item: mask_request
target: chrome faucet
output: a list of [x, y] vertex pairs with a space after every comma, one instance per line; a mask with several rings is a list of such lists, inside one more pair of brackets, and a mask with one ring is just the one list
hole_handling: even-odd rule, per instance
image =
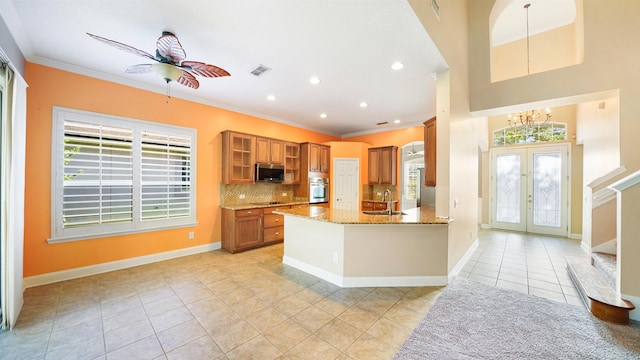
[[[385, 189], [385, 190], [382, 197], [382, 202], [387, 201], [387, 210], [390, 216], [393, 213], [392, 208], [393, 203], [392, 202], [392, 195], [390, 189]], [[388, 199], [387, 197], [388, 195]]]

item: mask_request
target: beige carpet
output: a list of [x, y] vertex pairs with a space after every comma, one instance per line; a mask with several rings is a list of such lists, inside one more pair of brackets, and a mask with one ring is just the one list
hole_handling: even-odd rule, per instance
[[394, 359], [551, 359], [640, 359], [640, 323], [635, 322], [629, 326], [610, 324], [593, 317], [585, 308], [553, 301], [513, 291], [500, 289], [465, 279], [455, 279], [443, 292], [433, 306], [397, 352]]

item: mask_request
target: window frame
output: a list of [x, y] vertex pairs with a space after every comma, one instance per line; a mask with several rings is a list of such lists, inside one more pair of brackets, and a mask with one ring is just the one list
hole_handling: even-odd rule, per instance
[[[492, 147], [499, 147], [530, 144], [543, 143], [551, 143], [565, 141], [567, 140], [567, 124], [562, 122], [551, 122], [543, 124], [538, 124], [534, 125], [536, 129], [536, 133], [526, 134], [528, 141], [531, 137], [534, 141], [516, 142], [510, 144], [506, 142], [507, 137], [506, 134], [507, 131], [521, 131], [527, 127], [520, 125], [514, 127], [510, 126], [506, 126], [495, 130], [491, 133], [492, 136], [491, 141]], [[554, 129], [564, 129], [564, 140], [540, 140], [538, 134], [541, 128], [550, 128], [553, 134]], [[497, 134], [502, 134], [501, 138], [505, 141], [501, 144], [496, 144]], [[525, 134], [519, 134], [515, 136], [524, 136]]]
[[[54, 106], [52, 113], [51, 178], [51, 237], [47, 239], [47, 243], [55, 243], [91, 239], [137, 233], [196, 226], [196, 199], [197, 129], [191, 128], [85, 111]], [[132, 196], [133, 216], [132, 221], [116, 223], [71, 227], [64, 228], [63, 222], [64, 162], [65, 120], [85, 123], [125, 128], [133, 130], [133, 149]], [[184, 136], [190, 138], [190, 158], [189, 215], [184, 217], [141, 220], [142, 184], [142, 135], [144, 131]]]

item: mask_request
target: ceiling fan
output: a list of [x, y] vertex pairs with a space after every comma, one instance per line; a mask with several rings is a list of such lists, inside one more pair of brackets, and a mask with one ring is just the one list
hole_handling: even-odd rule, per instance
[[419, 150], [418, 152], [415, 148], [415, 143], [412, 143], [412, 147], [411, 150], [408, 150], [404, 153], [409, 156], [416, 155], [424, 155], [424, 150]]
[[170, 81], [175, 81], [180, 84], [195, 89], [199, 89], [199, 83], [194, 75], [197, 75], [210, 78], [219, 77], [230, 76], [230, 73], [219, 67], [201, 62], [185, 60], [186, 53], [176, 36], [172, 33], [168, 31], [163, 31], [156, 43], [156, 51], [154, 56], [146, 52], [125, 44], [89, 33], [86, 34], [92, 38], [121, 50], [156, 61], [157, 63], [132, 65], [125, 70], [126, 73], [142, 73], [155, 72], [167, 82], [167, 87]]

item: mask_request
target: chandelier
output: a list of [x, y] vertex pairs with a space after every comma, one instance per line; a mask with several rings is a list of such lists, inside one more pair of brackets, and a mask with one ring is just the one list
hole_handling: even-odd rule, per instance
[[536, 126], [543, 125], [549, 122], [551, 117], [551, 110], [548, 108], [546, 108], [543, 115], [539, 110], [522, 111], [515, 114], [508, 114], [508, 121], [509, 125], [513, 128], [517, 128], [522, 127], [528, 129], [532, 129]]

